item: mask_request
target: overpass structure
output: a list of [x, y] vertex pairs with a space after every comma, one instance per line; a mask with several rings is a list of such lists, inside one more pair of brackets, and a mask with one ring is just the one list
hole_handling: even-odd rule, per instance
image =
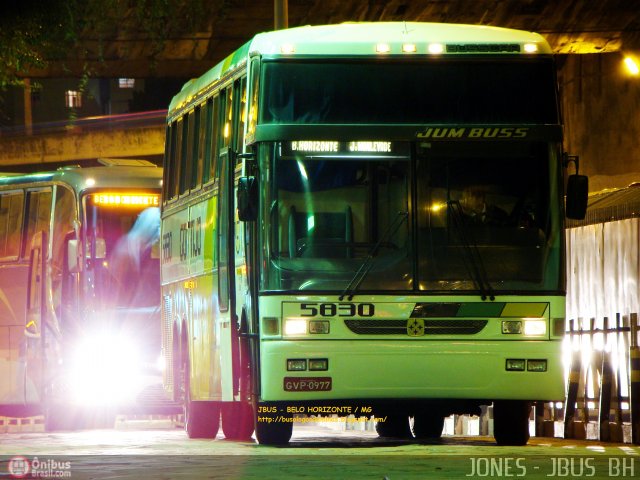
[[72, 122], [67, 121], [36, 125], [31, 128], [23, 128], [12, 130], [3, 129], [0, 135], [0, 164], [5, 171], [29, 171], [50, 169], [57, 165], [68, 163], [82, 164], [91, 162], [98, 158], [144, 158], [155, 163], [160, 163], [163, 156], [166, 110], [78, 119]]

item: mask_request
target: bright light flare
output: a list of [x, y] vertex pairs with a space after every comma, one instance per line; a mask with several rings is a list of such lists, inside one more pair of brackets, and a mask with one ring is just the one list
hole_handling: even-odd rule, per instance
[[376, 53], [382, 54], [386, 53], [390, 53], [391, 49], [391, 47], [389, 44], [385, 43], [381, 43], [377, 44], [375, 49], [376, 51]]
[[547, 321], [543, 319], [542, 320], [538, 319], [525, 319], [524, 324], [524, 332], [525, 336], [538, 336], [546, 334], [547, 325]]
[[301, 335], [307, 333], [307, 322], [303, 319], [294, 318], [285, 320], [285, 335]]
[[440, 54], [444, 52], [444, 45], [439, 43], [433, 43], [428, 45], [428, 49], [429, 53], [434, 54]]
[[638, 75], [640, 72], [640, 68], [634, 59], [630, 57], [626, 57], [624, 60], [624, 63], [627, 70], [631, 75]]
[[440, 202], [438, 203], [433, 203], [429, 208], [429, 209], [432, 213], [436, 213], [441, 211], [445, 209], [447, 205], [446, 203]]
[[534, 43], [526, 43], [523, 48], [526, 53], [534, 53], [538, 52], [538, 45]]
[[126, 337], [104, 334], [82, 338], [76, 347], [70, 367], [70, 383], [72, 391], [72, 396], [76, 403], [84, 405], [113, 405], [132, 399], [140, 387], [141, 375], [139, 370], [140, 360], [135, 344]]
[[403, 44], [402, 49], [403, 52], [406, 53], [413, 53], [417, 52], [417, 48], [415, 44], [409, 43], [411, 44]]

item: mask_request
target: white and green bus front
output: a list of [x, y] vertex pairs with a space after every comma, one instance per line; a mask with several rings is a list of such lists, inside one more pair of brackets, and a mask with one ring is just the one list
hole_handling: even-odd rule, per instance
[[[261, 95], [255, 130], [255, 175], [259, 193], [257, 231], [258, 240], [259, 392], [258, 434], [278, 427], [259, 412], [281, 414], [336, 411], [373, 412], [388, 422], [377, 430], [383, 435], [404, 437], [412, 423], [415, 436], [440, 436], [443, 418], [452, 413], [478, 413], [480, 405], [501, 404], [500, 411], [523, 427], [508, 427], [502, 443], [521, 443], [528, 431], [529, 401], [564, 399], [561, 341], [564, 331], [563, 172], [554, 65], [549, 55], [522, 55], [519, 44], [502, 46], [508, 52], [430, 56], [332, 57], [307, 56], [261, 57], [259, 82]], [[469, 194], [477, 200], [473, 210]]]

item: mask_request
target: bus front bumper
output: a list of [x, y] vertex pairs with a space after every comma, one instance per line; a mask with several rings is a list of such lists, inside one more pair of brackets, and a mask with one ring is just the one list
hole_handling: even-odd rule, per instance
[[[404, 341], [400, 340], [362, 341], [310, 341], [272, 340], [261, 342], [261, 400], [278, 402], [316, 400], [320, 401], [346, 399], [465, 399], [562, 400], [564, 396], [564, 384], [561, 341]], [[328, 367], [326, 371], [288, 370], [289, 360], [298, 360], [295, 365], [306, 364], [317, 359], [326, 359]], [[506, 370], [511, 367], [522, 365], [524, 370]]]

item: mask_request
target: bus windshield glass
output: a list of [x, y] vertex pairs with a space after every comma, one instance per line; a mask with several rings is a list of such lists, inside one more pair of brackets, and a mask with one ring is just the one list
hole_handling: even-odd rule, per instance
[[419, 290], [442, 293], [457, 291], [474, 292], [489, 288], [494, 292], [559, 291], [562, 280], [561, 270], [560, 196], [551, 179], [557, 176], [558, 162], [555, 145], [543, 142], [511, 141], [410, 143], [406, 142], [367, 142], [295, 141], [260, 145], [262, 185], [263, 253], [267, 267], [262, 274], [261, 289], [268, 291], [289, 291], [304, 290], [352, 293], [352, 289], [371, 292]]
[[97, 307], [114, 308], [131, 308], [156, 306], [159, 301], [159, 247], [160, 215], [157, 203], [158, 194], [135, 196], [134, 204], [123, 204], [120, 200], [133, 197], [114, 194], [107, 196], [93, 193], [84, 197], [85, 212], [84, 231], [87, 270], [89, 294]]
[[[555, 71], [552, 62], [547, 58], [509, 59], [466, 59], [422, 59], [418, 62], [383, 60], [365, 62], [356, 60], [265, 62], [263, 66], [263, 104], [260, 109], [260, 124], [309, 124], [313, 123], [334, 124], [423, 124], [496, 123], [559, 124], [556, 102]], [[365, 81], [373, 77], [377, 81]]]

